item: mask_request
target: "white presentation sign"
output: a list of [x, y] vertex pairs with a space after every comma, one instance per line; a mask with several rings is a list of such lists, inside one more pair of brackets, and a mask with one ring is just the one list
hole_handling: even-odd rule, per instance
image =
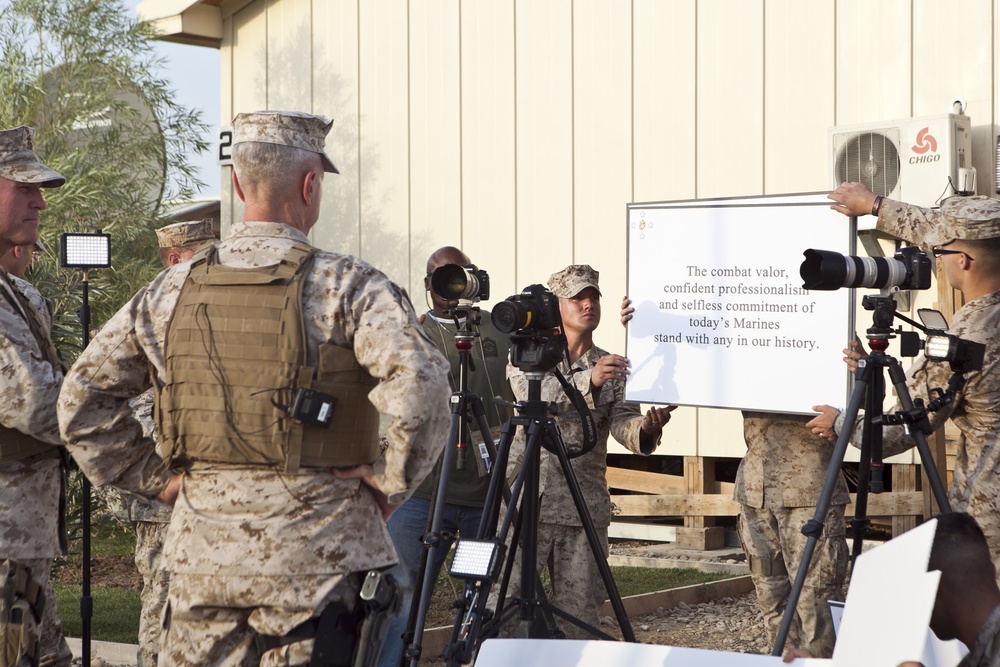
[[636, 310], [627, 332], [626, 353], [632, 364], [626, 396], [630, 401], [810, 414], [815, 404], [845, 405], [850, 377], [841, 354], [854, 328], [851, 316], [854, 290], [812, 291], [803, 289], [799, 271], [807, 247], [853, 255], [854, 227], [848, 218], [829, 209], [829, 201], [819, 194], [727, 200], [707, 200], [628, 205], [628, 293]]

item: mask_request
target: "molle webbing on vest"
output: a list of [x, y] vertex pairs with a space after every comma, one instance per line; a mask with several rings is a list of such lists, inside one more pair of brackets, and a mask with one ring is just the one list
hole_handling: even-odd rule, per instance
[[[166, 335], [166, 383], [158, 392], [156, 414], [166, 460], [280, 466], [292, 473], [301, 466], [320, 467], [351, 466], [374, 461], [378, 451], [377, 434], [378, 414], [366, 396], [376, 382], [357, 363], [352, 350], [328, 346], [339, 351], [321, 350], [316, 367], [306, 366], [306, 337], [301, 305], [303, 277], [315, 251], [307, 246], [294, 246], [277, 265], [241, 270], [217, 264], [215, 250], [195, 262], [180, 295]], [[329, 428], [306, 426], [291, 419], [285, 411], [297, 387], [318, 389], [339, 399]]]
[[50, 453], [53, 459], [59, 456], [60, 448], [43, 441], [37, 439], [18, 430], [0, 425], [0, 463], [7, 463], [43, 453]]

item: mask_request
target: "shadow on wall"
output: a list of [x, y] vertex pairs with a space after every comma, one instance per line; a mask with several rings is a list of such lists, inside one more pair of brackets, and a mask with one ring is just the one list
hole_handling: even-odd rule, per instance
[[[360, 132], [363, 116], [358, 115], [358, 89], [353, 83], [336, 73], [327, 65], [331, 60], [320, 40], [313, 40], [308, 19], [304, 19], [296, 30], [294, 38], [285, 40], [286, 44], [313, 45], [311, 77], [300, 76], [302, 55], [290, 49], [268, 51], [262, 45], [252, 62], [267, 62], [266, 70], [257, 70], [252, 80], [237, 80], [234, 85], [255, 87], [254, 94], [237, 96], [265, 99], [267, 108], [278, 109], [296, 107], [290, 100], [315, 99], [314, 91], [323, 89], [322, 97], [330, 101], [306, 110], [335, 120], [327, 139], [326, 150], [341, 173], [326, 175], [320, 219], [311, 234], [313, 243], [325, 250], [355, 255], [377, 267], [412, 294], [423, 289], [422, 285], [408, 286], [411, 260], [423, 265], [425, 257], [410, 258], [410, 248], [427, 248], [432, 241], [428, 238], [415, 238], [409, 231], [408, 221], [394, 221], [391, 227], [384, 213], [410, 196], [405, 183], [395, 184], [381, 177], [382, 155], [378, 145], [369, 141], [362, 146]], [[269, 77], [281, 77], [280, 98], [274, 91], [276, 86], [267, 86]], [[262, 8], [254, 10], [252, 6], [243, 11], [267, 11]], [[234, 113], [250, 110], [235, 108]]]

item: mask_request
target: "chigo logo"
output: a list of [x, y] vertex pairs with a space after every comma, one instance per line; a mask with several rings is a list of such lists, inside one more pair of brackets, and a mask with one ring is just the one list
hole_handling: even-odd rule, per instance
[[909, 159], [909, 164], [916, 164], [934, 162], [939, 161], [941, 156], [937, 151], [937, 140], [929, 131], [929, 127], [925, 127], [917, 133], [916, 142], [910, 149], [917, 154]]

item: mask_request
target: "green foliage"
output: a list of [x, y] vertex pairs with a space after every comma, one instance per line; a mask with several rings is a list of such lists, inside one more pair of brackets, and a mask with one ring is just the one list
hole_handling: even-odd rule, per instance
[[[127, 502], [121, 492], [110, 487], [95, 489], [91, 486], [91, 547], [93, 552], [120, 555], [134, 552], [135, 540], [133, 531], [127, 520]], [[83, 533], [83, 476], [78, 469], [67, 473], [67, 501], [66, 522], [71, 551], [79, 553], [78, 545]]]
[[91, 326], [94, 330], [160, 270], [154, 230], [166, 223], [158, 212], [159, 201], [190, 196], [198, 186], [190, 156], [206, 149], [204, 126], [197, 112], [179, 106], [167, 84], [157, 73], [163, 63], [154, 55], [151, 26], [133, 21], [121, 0], [0, 0], [0, 128], [29, 125], [36, 128], [36, 150], [45, 163], [68, 178], [65, 186], [45, 192], [49, 206], [42, 219], [41, 237], [50, 251], [30, 278], [52, 302], [55, 310], [54, 338], [67, 363], [73, 361], [81, 348], [82, 329], [76, 315], [82, 300], [82, 272], [58, 267], [58, 237], [61, 232], [103, 231], [112, 235], [112, 269], [95, 269], [89, 274]]
[[[92, 640], [130, 644], [137, 644], [141, 604], [138, 592], [119, 588], [91, 589], [94, 611], [91, 620], [91, 636]], [[56, 585], [57, 608], [65, 636], [74, 637], [82, 637], [82, 621], [80, 615], [80, 598], [82, 594], [81, 586], [71, 586]]]

